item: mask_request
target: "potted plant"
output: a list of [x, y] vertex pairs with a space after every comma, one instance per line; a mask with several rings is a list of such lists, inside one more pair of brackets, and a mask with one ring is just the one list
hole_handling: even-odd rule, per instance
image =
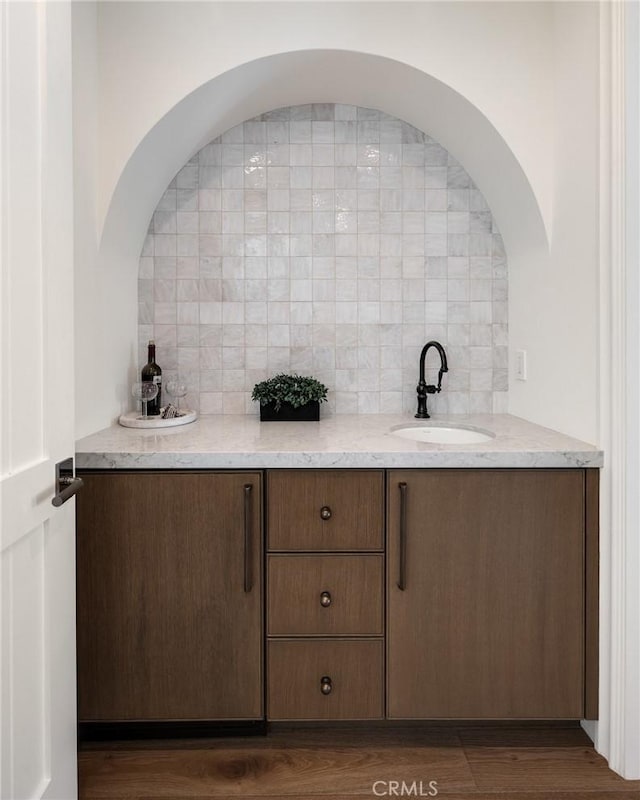
[[303, 376], [283, 373], [256, 384], [252, 393], [252, 400], [260, 402], [260, 421], [319, 421], [319, 404], [327, 399], [327, 387], [311, 376]]

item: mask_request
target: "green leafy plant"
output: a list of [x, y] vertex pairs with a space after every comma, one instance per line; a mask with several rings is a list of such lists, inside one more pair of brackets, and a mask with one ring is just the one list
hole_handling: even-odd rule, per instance
[[253, 389], [252, 399], [259, 402], [262, 406], [273, 404], [275, 410], [279, 411], [283, 403], [288, 403], [295, 409], [314, 401], [323, 402], [327, 400], [327, 387], [311, 376], [303, 376], [283, 373], [256, 384]]

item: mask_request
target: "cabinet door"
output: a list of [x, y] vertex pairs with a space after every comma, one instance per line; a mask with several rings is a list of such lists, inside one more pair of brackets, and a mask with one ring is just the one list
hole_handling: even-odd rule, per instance
[[[583, 715], [584, 591], [584, 473], [579, 470], [407, 470], [388, 473], [388, 716], [394, 718], [579, 718]], [[405, 543], [403, 577], [401, 573], [403, 534]], [[404, 534], [401, 520], [404, 493]]]
[[78, 674], [79, 720], [214, 720], [255, 719], [263, 716], [262, 647], [262, 573], [261, 476], [257, 473], [84, 473], [85, 488], [77, 504]]

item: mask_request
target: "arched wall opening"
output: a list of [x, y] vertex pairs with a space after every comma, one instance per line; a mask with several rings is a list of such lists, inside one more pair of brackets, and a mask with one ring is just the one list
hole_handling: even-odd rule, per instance
[[[409, 65], [371, 54], [332, 50], [311, 50], [285, 53], [246, 63], [209, 80], [172, 107], [149, 131], [128, 160], [111, 194], [105, 186], [97, 209], [100, 237], [99, 262], [102, 278], [107, 285], [101, 312], [107, 328], [117, 295], [118, 331], [105, 346], [110, 360], [109, 371], [118, 372], [119, 379], [111, 382], [113, 395], [109, 400], [109, 417], [101, 424], [106, 424], [131, 404], [128, 389], [137, 371], [137, 263], [152, 214], [166, 186], [184, 163], [209, 141], [235, 125], [271, 109], [313, 102], [342, 103], [377, 109], [405, 121], [436, 139], [462, 164], [487, 201], [503, 237], [510, 268], [510, 332], [517, 335], [520, 321], [518, 296], [526, 307], [531, 296], [530, 278], [537, 280], [549, 263], [549, 233], [532, 186], [512, 150], [490, 120], [455, 89]], [[530, 356], [530, 371], [537, 361]], [[527, 325], [538, 324], [534, 316]]]
[[[80, 369], [100, 354], [110, 379], [98, 405], [81, 381], [76, 389], [82, 435], [110, 423], [130, 406], [129, 388], [137, 371], [137, 263], [153, 210], [167, 185], [180, 167], [208, 141], [243, 121], [271, 109], [314, 102], [343, 103], [378, 109], [403, 120], [434, 137], [462, 164], [487, 201], [503, 237], [509, 265], [509, 348], [528, 349], [528, 382], [515, 381], [511, 369], [509, 380], [509, 411], [545, 425], [593, 440], [595, 409], [581, 402], [581, 415], [575, 415], [576, 403], [590, 391], [594, 369], [586, 359], [591, 351], [577, 323], [585, 314], [573, 292], [580, 262], [563, 261], [559, 269], [551, 253], [550, 210], [540, 202], [524, 170], [505, 139], [487, 117], [455, 89], [411, 66], [383, 57], [350, 51], [310, 50], [273, 55], [243, 64], [209, 80], [176, 104], [150, 128], [110, 187], [104, 175], [98, 190], [96, 221], [100, 241], [96, 275], [100, 288], [91, 306], [81, 308], [87, 335], [79, 331], [77, 356]], [[579, 375], [568, 375], [562, 363], [578, 363]], [[594, 301], [590, 277], [584, 285], [588, 303]]]
[[510, 260], [548, 253], [548, 235], [537, 198], [519, 162], [499, 132], [481, 112], [453, 88], [411, 66], [379, 56], [343, 51], [316, 50], [279, 54], [244, 64], [205, 83], [168, 111], [147, 134], [131, 156], [109, 198], [103, 202], [104, 220], [101, 224], [101, 254], [107, 258], [139, 254], [151, 215], [166, 185], [189, 158], [211, 140], [239, 123], [272, 109], [309, 103], [341, 103], [377, 109], [407, 122], [439, 141], [466, 169], [487, 200], [501, 230]]

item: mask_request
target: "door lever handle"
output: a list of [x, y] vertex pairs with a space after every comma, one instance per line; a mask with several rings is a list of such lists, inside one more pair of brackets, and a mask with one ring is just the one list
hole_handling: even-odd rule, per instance
[[68, 458], [56, 464], [56, 492], [52, 500], [53, 507], [59, 507], [76, 494], [84, 485], [82, 478], [73, 476], [73, 458]]

